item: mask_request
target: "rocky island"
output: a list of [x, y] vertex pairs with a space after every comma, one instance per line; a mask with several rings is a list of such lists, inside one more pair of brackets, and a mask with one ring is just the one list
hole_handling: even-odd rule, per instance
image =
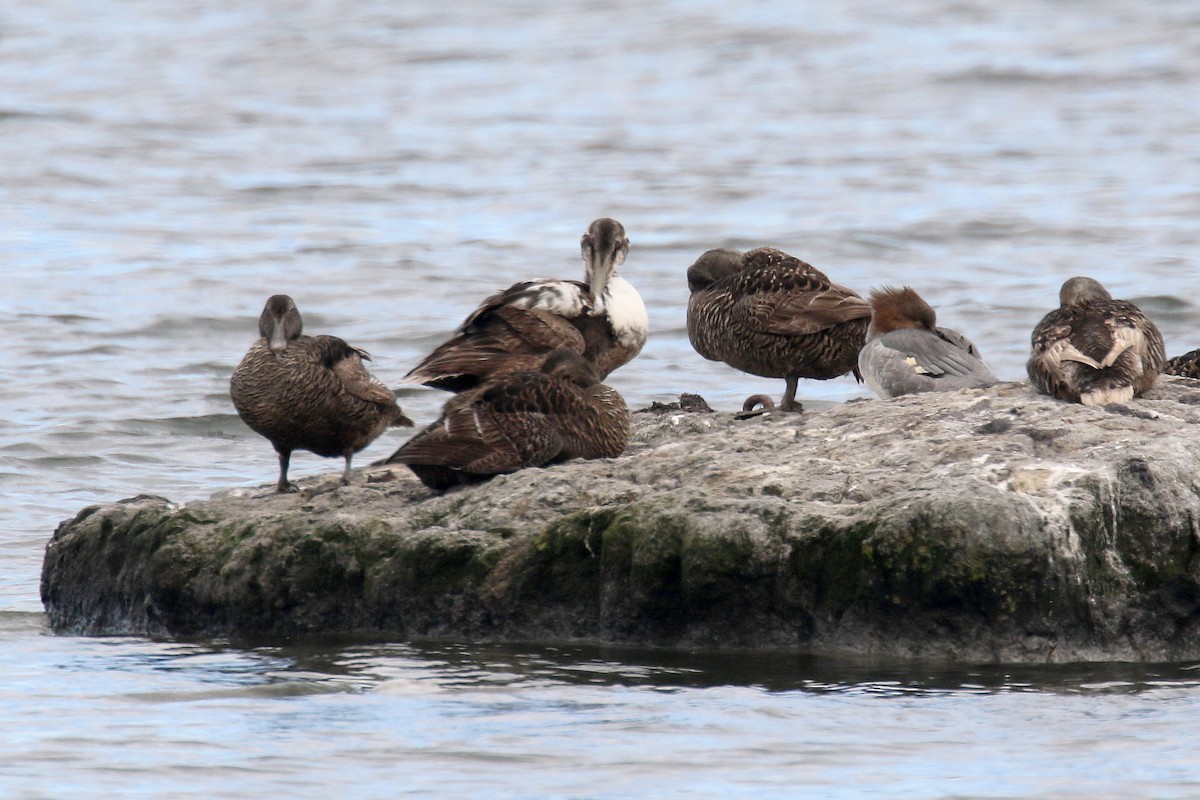
[[150, 495], [83, 510], [53, 533], [43, 565], [42, 596], [52, 627], [60, 632], [191, 637], [332, 633], [518, 640], [586, 640], [673, 646], [768, 647], [982, 661], [1167, 660], [1200, 658], [1200, 380], [1164, 377], [1150, 394], [1127, 405], [1092, 408], [1041, 398], [1025, 382], [972, 390], [863, 401], [801, 414], [775, 413], [744, 421], [724, 413], [635, 413], [631, 443], [623, 457], [531, 469], [438, 496], [398, 465], [356, 470], [352, 486], [340, 486], [337, 474], [301, 482], [298, 494], [237, 490], [180, 506]]

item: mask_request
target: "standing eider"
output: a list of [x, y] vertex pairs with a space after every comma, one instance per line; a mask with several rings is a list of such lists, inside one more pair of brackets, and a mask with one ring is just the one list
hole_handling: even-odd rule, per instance
[[869, 299], [872, 310], [871, 322], [866, 335], [867, 340], [858, 357], [859, 370], [866, 384], [882, 399], [920, 392], [947, 391], [991, 385], [999, 381], [984, 362], [974, 344], [957, 331], [937, 326], [935, 311], [911, 288], [884, 287], [870, 292]]
[[744, 253], [728, 249], [707, 250], [687, 271], [690, 298], [687, 313], [688, 335], [695, 350], [706, 359], [720, 361], [752, 375], [786, 379], [786, 390], [779, 408], [784, 411], [800, 410], [795, 398], [799, 378], [827, 380], [853, 371], [858, 380], [857, 357], [864, 341], [871, 313], [868, 303], [850, 289], [834, 284], [818, 269], [777, 249], [763, 247]]
[[1034, 387], [1041, 392], [1061, 400], [1091, 405], [1126, 402], [1150, 389], [1166, 362], [1162, 336], [1156, 326], [1133, 303], [1114, 299], [1100, 283], [1088, 277], [1074, 277], [1063, 283], [1060, 292], [1060, 307], [1048, 313], [1034, 328], [1031, 339], [1032, 349], [1026, 368]]
[[270, 297], [259, 319], [260, 339], [253, 344], [231, 377], [230, 394], [238, 415], [251, 429], [268, 439], [277, 451], [280, 471], [276, 492], [295, 491], [296, 487], [288, 482], [287, 475], [292, 450], [307, 450], [324, 457], [344, 457], [343, 482], [349, 482], [352, 455], [364, 448], [390, 426], [413, 426], [413, 422], [403, 414], [391, 391], [368, 372], [363, 363], [370, 355], [331, 335], [302, 336], [302, 319], [292, 299], [284, 294]]
[[406, 381], [455, 392], [471, 389], [493, 376], [516, 370], [537, 370], [551, 350], [566, 348], [584, 355], [601, 380], [639, 354], [647, 339], [649, 323], [645, 305], [635, 288], [616, 272], [628, 253], [629, 243], [622, 225], [614, 219], [603, 218], [593, 221], [580, 241], [585, 267], [584, 281], [541, 279], [521, 282], [487, 298], [459, 327], [454, 337], [439, 346], [405, 377]]
[[600, 382], [591, 366], [577, 353], [563, 348], [547, 356], [540, 370], [510, 372], [490, 378], [475, 389], [456, 395], [446, 403], [438, 420], [414, 436], [385, 461], [405, 464], [430, 488], [441, 491], [454, 486], [479, 482], [498, 474], [557, 463], [570, 459], [616, 458], [624, 451], [631, 430], [627, 405], [616, 391]]

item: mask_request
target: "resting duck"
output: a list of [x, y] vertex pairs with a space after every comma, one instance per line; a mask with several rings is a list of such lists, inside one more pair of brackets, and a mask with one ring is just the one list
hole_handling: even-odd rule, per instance
[[413, 422], [403, 414], [391, 391], [369, 373], [362, 362], [370, 356], [335, 336], [321, 335], [311, 337], [302, 335], [302, 319], [291, 297], [276, 294], [269, 298], [259, 320], [260, 339], [253, 344], [234, 372], [230, 384], [231, 398], [240, 418], [257, 433], [268, 439], [277, 451], [280, 470], [276, 492], [296, 491], [287, 478], [291, 453], [297, 449], [310, 451], [322, 457], [344, 457], [343, 483], [349, 482], [353, 454], [363, 449], [390, 426], [413, 426]]
[[1200, 379], [1200, 348], [1169, 359], [1166, 363], [1164, 374]]
[[1160, 331], [1133, 303], [1114, 299], [1098, 281], [1087, 277], [1074, 277], [1064, 283], [1060, 291], [1060, 308], [1049, 312], [1035, 327], [1032, 334], [1032, 350], [1026, 369], [1037, 391], [1062, 400], [1090, 405], [1126, 402], [1150, 389], [1165, 366], [1164, 344]]
[[985, 363], [973, 343], [957, 331], [936, 326], [936, 313], [912, 288], [884, 287], [869, 294], [872, 316], [866, 337], [867, 341], [858, 357], [859, 370], [868, 386], [881, 398], [895, 397], [907, 394], [987, 386], [999, 382]]
[[516, 370], [537, 370], [550, 352], [563, 347], [584, 355], [601, 380], [639, 354], [646, 341], [649, 323], [645, 305], [635, 288], [616, 272], [628, 254], [629, 242], [621, 223], [605, 217], [592, 222], [580, 241], [585, 267], [584, 281], [543, 279], [521, 282], [487, 298], [459, 327], [454, 337], [438, 347], [405, 377], [406, 381], [455, 392], [471, 389], [493, 376]]
[[870, 305], [853, 291], [833, 283], [818, 269], [780, 250], [764, 247], [744, 253], [729, 249], [707, 250], [688, 270], [689, 299], [687, 317], [689, 338], [695, 350], [706, 359], [722, 362], [753, 375], [786, 379], [786, 388], [779, 410], [800, 411], [795, 399], [799, 378], [826, 380], [851, 372], [861, 381], [857, 366], [858, 354], [863, 345], [871, 313]]
[[623, 452], [631, 431], [627, 406], [617, 391], [600, 383], [590, 364], [577, 353], [562, 348], [547, 356], [540, 370], [509, 372], [489, 379], [475, 389], [456, 395], [446, 403], [438, 420], [412, 437], [384, 463], [405, 463], [426, 486], [439, 491], [458, 485], [481, 482], [497, 474], [558, 463], [573, 458], [615, 458]]

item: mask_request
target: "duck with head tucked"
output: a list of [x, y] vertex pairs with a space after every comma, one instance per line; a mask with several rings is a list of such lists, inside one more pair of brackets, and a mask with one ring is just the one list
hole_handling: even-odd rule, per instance
[[858, 357], [859, 370], [868, 386], [880, 397], [886, 398], [921, 392], [946, 391], [992, 385], [999, 381], [984, 362], [974, 344], [957, 331], [937, 326], [935, 311], [911, 288], [883, 287], [870, 293], [868, 298], [873, 312], [865, 343]]
[[512, 371], [538, 369], [551, 351], [565, 347], [583, 355], [601, 379], [636, 357], [646, 342], [649, 324], [645, 306], [635, 288], [616, 272], [629, 252], [629, 242], [622, 224], [608, 217], [593, 221], [580, 240], [585, 269], [584, 281], [541, 279], [521, 282], [487, 298], [462, 324], [451, 339], [440, 345], [404, 378], [408, 381], [454, 392], [472, 389], [491, 377]]
[[568, 348], [552, 352], [537, 371], [512, 371], [489, 379], [476, 388], [456, 395], [446, 403], [438, 420], [406, 441], [385, 463], [405, 463], [426, 486], [439, 491], [456, 486], [484, 481], [498, 474], [514, 472], [524, 468], [545, 466], [571, 459], [615, 458], [623, 453], [630, 433], [630, 419], [626, 404], [616, 391], [600, 382], [589, 362]]
[[287, 476], [292, 451], [305, 449], [322, 457], [344, 457], [343, 483], [349, 483], [352, 456], [367, 446], [390, 426], [413, 426], [413, 422], [402, 413], [391, 390], [371, 375], [362, 362], [371, 356], [337, 337], [328, 335], [308, 336], [302, 334], [302, 319], [294, 302], [288, 295], [275, 295], [269, 298], [259, 320], [260, 339], [253, 344], [231, 377], [230, 395], [239, 416], [251, 429], [268, 439], [277, 451], [280, 471], [276, 492], [296, 491]]
[[786, 379], [786, 389], [779, 408], [783, 411], [802, 411], [795, 399], [799, 378], [826, 380], [851, 372], [861, 381], [856, 362], [865, 337], [872, 310], [865, 300], [851, 290], [833, 283], [819, 270], [797, 258], [774, 248], [763, 247], [743, 253], [733, 249], [714, 249], [703, 253], [687, 272], [690, 295], [687, 312], [688, 335], [695, 350], [706, 359], [722, 362], [756, 376]]
[[1126, 402], [1150, 389], [1166, 364], [1163, 338], [1157, 327], [1133, 303], [1114, 299], [1098, 281], [1088, 277], [1072, 277], [1060, 289], [1060, 307], [1046, 314], [1033, 330], [1027, 370], [1032, 383], [1038, 391], [1064, 401], [1095, 405]]

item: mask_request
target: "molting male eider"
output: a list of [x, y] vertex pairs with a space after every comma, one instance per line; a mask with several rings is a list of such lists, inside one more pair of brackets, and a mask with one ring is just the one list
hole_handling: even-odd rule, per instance
[[1169, 359], [1166, 364], [1163, 374], [1200, 379], [1200, 348]]
[[589, 363], [576, 353], [562, 348], [548, 355], [539, 371], [517, 371], [495, 376], [474, 389], [456, 395], [445, 404], [439, 420], [417, 433], [386, 461], [407, 464], [425, 485], [439, 491], [455, 486], [483, 481], [497, 474], [513, 472], [528, 467], [544, 466], [575, 458], [615, 458], [623, 452], [629, 437], [630, 419], [625, 402], [615, 390], [600, 383]]
[[284, 294], [270, 297], [259, 319], [260, 339], [253, 344], [231, 377], [231, 398], [239, 416], [251, 429], [270, 440], [278, 454], [280, 470], [277, 492], [294, 491], [296, 487], [286, 479], [292, 450], [308, 450], [320, 456], [345, 458], [344, 483], [349, 481], [352, 455], [365, 447], [390, 426], [413, 426], [413, 422], [403, 414], [391, 391], [368, 372], [363, 363], [370, 355], [331, 335], [303, 336], [301, 317], [292, 299]]
[[993, 385], [999, 381], [981, 358], [974, 344], [957, 331], [936, 326], [936, 313], [912, 288], [885, 287], [871, 292], [869, 298], [872, 314], [866, 342], [858, 357], [859, 370], [866, 384], [880, 397], [886, 398], [921, 392], [944, 391]]
[[871, 312], [869, 304], [850, 289], [831, 283], [823, 273], [801, 260], [773, 248], [760, 248], [744, 253], [728, 249], [707, 250], [688, 270], [689, 298], [687, 317], [689, 338], [695, 350], [706, 359], [724, 362], [735, 368], [759, 376], [786, 379], [786, 390], [779, 408], [784, 411], [800, 410], [794, 400], [799, 378], [831, 379], [852, 371], [858, 380], [857, 359], [865, 338]]
[[1062, 400], [1090, 405], [1126, 402], [1151, 388], [1166, 362], [1162, 336], [1156, 326], [1132, 303], [1114, 299], [1098, 281], [1085, 277], [1074, 277], [1063, 283], [1060, 292], [1060, 308], [1049, 312], [1035, 327], [1031, 336], [1032, 350], [1026, 367], [1036, 390]]
[[537, 370], [551, 350], [566, 348], [582, 354], [601, 380], [636, 356], [644, 346], [648, 333], [648, 317], [644, 303], [633, 286], [615, 271], [625, 260], [630, 245], [622, 225], [614, 219], [604, 218], [593, 221], [580, 241], [585, 266], [584, 281], [545, 279], [521, 282], [486, 299], [459, 327], [455, 336], [438, 347], [405, 377], [406, 381], [455, 392], [471, 389], [490, 377], [516, 370]]

